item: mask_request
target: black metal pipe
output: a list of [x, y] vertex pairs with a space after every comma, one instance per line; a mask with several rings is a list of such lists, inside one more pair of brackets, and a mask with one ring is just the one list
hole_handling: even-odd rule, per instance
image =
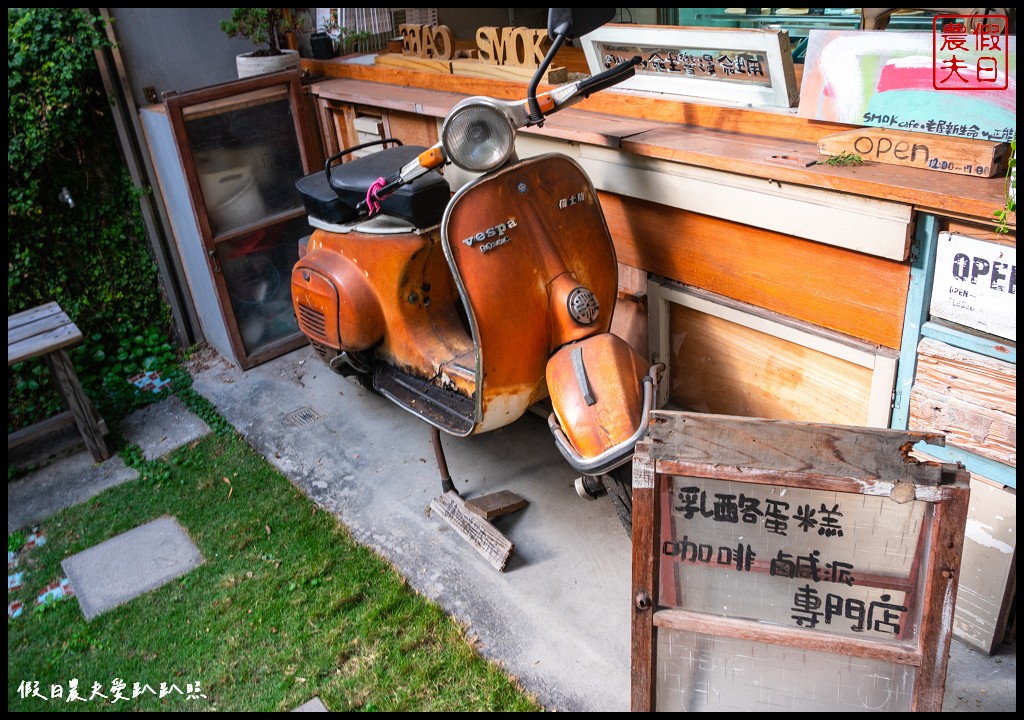
[[441, 477], [443, 492], [453, 491], [457, 496], [459, 494], [453, 482], [449, 472], [443, 448], [441, 442], [440, 430], [436, 427], [432, 427], [432, 436], [431, 438], [436, 460]]

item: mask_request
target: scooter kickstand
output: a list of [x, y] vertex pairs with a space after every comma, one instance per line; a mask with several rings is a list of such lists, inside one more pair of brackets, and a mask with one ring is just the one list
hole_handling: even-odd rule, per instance
[[432, 427], [432, 436], [431, 438], [436, 460], [441, 477], [442, 489], [443, 493], [452, 492], [459, 495], [450, 474], [441, 441], [440, 430], [436, 427]]

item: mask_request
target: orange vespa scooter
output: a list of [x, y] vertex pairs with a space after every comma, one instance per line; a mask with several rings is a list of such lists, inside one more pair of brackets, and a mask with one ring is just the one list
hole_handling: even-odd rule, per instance
[[[585, 497], [609, 492], [627, 529], [631, 510], [630, 462], [636, 442], [645, 434], [660, 370], [609, 330], [617, 291], [617, 258], [594, 186], [577, 163], [564, 155], [551, 153], [519, 161], [514, 150], [517, 130], [543, 124], [544, 117], [633, 75], [636, 60], [537, 96], [538, 83], [563, 42], [591, 31], [611, 19], [612, 9], [554, 9], [548, 14], [551, 48], [529, 87], [527, 100], [511, 102], [476, 96], [459, 102], [444, 119], [439, 143], [430, 148], [405, 146], [395, 139], [379, 141], [387, 148], [340, 164], [339, 159], [368, 146], [350, 148], [329, 159], [324, 169], [297, 182], [314, 231], [300, 242], [299, 259], [292, 272], [292, 296], [298, 323], [320, 357], [336, 372], [354, 378], [430, 424], [444, 491], [455, 491], [441, 447], [440, 431], [461, 438], [497, 429], [518, 420], [536, 403], [550, 397], [549, 426], [560, 453], [581, 475], [576, 488]], [[454, 192], [440, 170], [450, 163], [480, 176]]]

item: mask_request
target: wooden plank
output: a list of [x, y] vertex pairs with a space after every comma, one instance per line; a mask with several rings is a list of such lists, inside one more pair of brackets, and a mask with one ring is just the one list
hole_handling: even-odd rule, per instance
[[[454, 59], [450, 61], [452, 74], [462, 77], [489, 78], [499, 80], [509, 80], [523, 82], [529, 82], [536, 72], [536, 68], [502, 65], [497, 65], [472, 59]], [[563, 67], [550, 67], [541, 82], [554, 85], [565, 83], [568, 78], [567, 70]]]
[[8, 446], [9, 450], [20, 446], [32, 440], [69, 425], [75, 424], [75, 418], [69, 409], [39, 422], [12, 432], [8, 436]]
[[898, 431], [874, 428], [832, 426], [825, 424], [723, 416], [658, 410], [652, 412], [650, 437], [652, 441], [650, 453], [653, 459], [691, 464], [694, 468], [708, 464], [732, 469], [739, 473], [756, 470], [788, 477], [783, 484], [794, 484], [815, 478], [854, 478], [867, 485], [876, 480], [901, 481], [933, 485], [940, 480], [941, 466], [931, 463], [924, 463], [905, 457], [905, 453], [915, 443], [925, 439], [941, 445], [943, 440], [938, 433], [923, 431]]
[[479, 497], [467, 499], [464, 505], [468, 510], [481, 517], [488, 520], [519, 510], [527, 506], [528, 501], [507, 489]]
[[73, 414], [81, 436], [95, 462], [102, 462], [110, 457], [111, 451], [105, 440], [106, 427], [92, 403], [83, 391], [72, 363], [66, 351], [62, 349], [45, 355], [54, 383], [66, 406]]
[[680, 305], [673, 305], [670, 310], [670, 355], [668, 359], [669, 399], [683, 408], [717, 414], [861, 425], [866, 424], [870, 413], [872, 370], [814, 349]]
[[1016, 412], [1016, 365], [990, 358], [925, 337], [918, 345], [916, 385], [919, 389], [948, 396], [1014, 416]]
[[657, 611], [653, 620], [656, 627], [767, 643], [816, 652], [839, 653], [853, 657], [867, 658], [906, 665], [919, 666], [922, 661], [922, 654], [916, 646], [884, 645], [876, 641], [848, 637], [820, 631], [802, 629], [798, 630], [738, 618], [712, 617], [703, 613], [671, 608]]
[[467, 510], [464, 502], [458, 494], [451, 490], [432, 500], [430, 504], [431, 509], [440, 515], [496, 569], [502, 572], [513, 549], [513, 543], [485, 519]]
[[[766, 182], [728, 169], [710, 169], [702, 166], [647, 158], [600, 148], [582, 147], [581, 161], [597, 189], [656, 202], [663, 205], [710, 215], [740, 223], [900, 261], [907, 258], [912, 224], [910, 206], [889, 201], [884, 194], [868, 198], [775, 181]], [[780, 156], [793, 154], [764, 147], [763, 152]], [[623, 140], [624, 150], [633, 147], [635, 138]], [[720, 139], [707, 139], [707, 144], [722, 143]], [[788, 163], [775, 163], [779, 167], [787, 167]]]
[[1016, 467], [1016, 419], [1014, 415], [987, 408], [946, 395], [915, 387], [911, 393], [909, 427], [944, 434], [949, 444], [1009, 466]]
[[1005, 174], [1010, 150], [1009, 143], [1003, 143], [868, 127], [826, 135], [818, 142], [818, 152], [822, 155], [838, 155], [846, 153], [857, 155], [865, 161], [920, 168], [941, 172], [981, 177], [992, 177]]
[[736, 224], [722, 219], [608, 193], [599, 193], [619, 261], [692, 286], [893, 349], [899, 348], [910, 272], [908, 265], [835, 247], [807, 242], [787, 235]]
[[47, 354], [56, 350], [70, 347], [80, 344], [83, 338], [82, 334], [74, 324], [67, 324], [41, 334], [37, 334], [27, 337], [8, 346], [8, 360], [10, 365]]
[[66, 315], [56, 302], [51, 302], [8, 316], [8, 322], [9, 342], [11, 332], [26, 325], [34, 323], [42, 319], [55, 316], [60, 317]]
[[652, 558], [659, 558], [659, 535], [656, 524], [660, 515], [660, 495], [655, 486], [654, 463], [649, 457], [649, 441], [642, 441], [637, 445], [633, 463], [632, 567], [632, 588], [631, 597], [634, 605], [631, 622], [631, 712], [649, 712], [655, 708], [656, 688], [653, 680], [656, 667], [657, 639], [653, 624], [654, 599], [660, 597], [658, 576]]
[[424, 58], [402, 54], [391, 53], [377, 55], [375, 59], [375, 65], [418, 72], [436, 73], [449, 75], [452, 73], [451, 60], [445, 60], [429, 58]]
[[962, 565], [962, 554], [970, 493], [966, 470], [957, 472], [958, 484], [950, 487], [947, 499], [936, 507], [929, 545], [931, 560], [928, 565], [922, 596], [924, 606], [920, 622], [921, 628], [919, 641], [923, 659], [915, 678], [912, 710], [923, 712], [941, 712], [947, 670], [959, 576]]

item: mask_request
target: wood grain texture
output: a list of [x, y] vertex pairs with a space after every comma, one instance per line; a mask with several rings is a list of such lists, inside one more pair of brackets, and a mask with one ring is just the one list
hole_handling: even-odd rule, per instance
[[1014, 415], [987, 408], [946, 395], [916, 387], [911, 391], [909, 424], [911, 428], [944, 434], [949, 444], [1013, 467], [1016, 467], [1016, 419]]
[[685, 307], [672, 305], [670, 323], [672, 356], [668, 359], [671, 370], [670, 399], [689, 410], [718, 414], [858, 425], [867, 423], [872, 380], [872, 370], [809, 348]]
[[660, 205], [607, 193], [599, 193], [620, 262], [690, 285], [896, 350], [900, 345], [910, 271], [909, 264], [879, 258]]
[[950, 397], [1010, 415], [1016, 416], [1016, 365], [984, 356], [929, 338], [924, 338], [918, 345], [917, 367], [915, 381], [915, 386], [922, 390]]

